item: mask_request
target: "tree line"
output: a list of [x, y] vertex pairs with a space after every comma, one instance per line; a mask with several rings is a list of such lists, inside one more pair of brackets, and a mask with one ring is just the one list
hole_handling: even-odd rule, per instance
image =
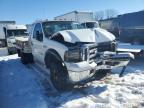
[[116, 10], [112, 9], [105, 9], [107, 10], [98, 11], [94, 12], [94, 16], [95, 20], [100, 20], [113, 18], [118, 16], [117, 15], [120, 13]]

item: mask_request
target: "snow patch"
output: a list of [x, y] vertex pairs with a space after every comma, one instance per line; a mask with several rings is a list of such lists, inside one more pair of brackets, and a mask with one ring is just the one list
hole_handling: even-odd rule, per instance
[[127, 67], [126, 72], [125, 72], [123, 77], [119, 78], [119, 74], [121, 70], [121, 68], [113, 70], [113, 74], [107, 77], [103, 80], [90, 82], [85, 85], [86, 86], [80, 87], [75, 87], [73, 90], [62, 93], [60, 93], [53, 91], [54, 90], [50, 88], [50, 86], [49, 82], [45, 81], [47, 79], [41, 77], [37, 72], [30, 67], [22, 64], [17, 56], [18, 55], [12, 55], [10, 56], [0, 57], [0, 107], [3, 108], [53, 108], [57, 107], [62, 108], [140, 108], [144, 107], [144, 64], [143, 66], [144, 59], [139, 59], [134, 61]]

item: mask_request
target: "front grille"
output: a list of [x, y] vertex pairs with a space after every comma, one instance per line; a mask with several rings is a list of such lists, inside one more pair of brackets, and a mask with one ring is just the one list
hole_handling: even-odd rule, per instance
[[88, 59], [89, 63], [90, 63], [94, 62], [96, 58], [97, 50], [96, 45], [91, 45], [93, 46], [89, 46], [88, 49], [88, 57], [89, 55]]
[[114, 42], [100, 43], [98, 45], [98, 52], [111, 51], [115, 52], [116, 50], [117, 45], [115, 41]]

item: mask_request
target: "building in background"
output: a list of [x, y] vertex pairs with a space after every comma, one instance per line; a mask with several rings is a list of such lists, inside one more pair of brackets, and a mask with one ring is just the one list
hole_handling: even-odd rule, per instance
[[112, 18], [103, 20], [100, 20], [99, 23], [100, 27], [107, 30], [112, 33], [118, 38], [119, 38], [119, 19], [117, 16], [116, 18]]
[[120, 15], [118, 16], [119, 20], [119, 29], [120, 33], [119, 36], [120, 34], [120, 39], [122, 42], [126, 42], [134, 44], [144, 44], [144, 11], [140, 11], [138, 12], [131, 13]]
[[61, 20], [70, 21], [83, 22], [90, 21], [94, 21], [94, 17], [93, 12], [83, 12], [77, 11], [73, 11], [68, 13], [55, 17], [54, 20]]
[[134, 44], [144, 44], [144, 11], [138, 11], [140, 12], [126, 13], [128, 14], [119, 15], [118, 17], [109, 19], [101, 20], [99, 22], [101, 27], [108, 30], [109, 31], [115, 35], [120, 41]]

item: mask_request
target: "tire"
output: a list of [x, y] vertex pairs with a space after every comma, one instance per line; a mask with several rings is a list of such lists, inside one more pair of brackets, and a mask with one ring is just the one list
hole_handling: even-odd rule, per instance
[[33, 63], [33, 57], [31, 53], [21, 53], [21, 62], [24, 64]]
[[56, 60], [50, 63], [50, 79], [53, 84], [54, 87], [59, 91], [65, 91], [73, 87], [72, 86], [72, 85], [69, 81], [68, 73], [66, 69], [62, 64], [60, 61], [56, 61]]

